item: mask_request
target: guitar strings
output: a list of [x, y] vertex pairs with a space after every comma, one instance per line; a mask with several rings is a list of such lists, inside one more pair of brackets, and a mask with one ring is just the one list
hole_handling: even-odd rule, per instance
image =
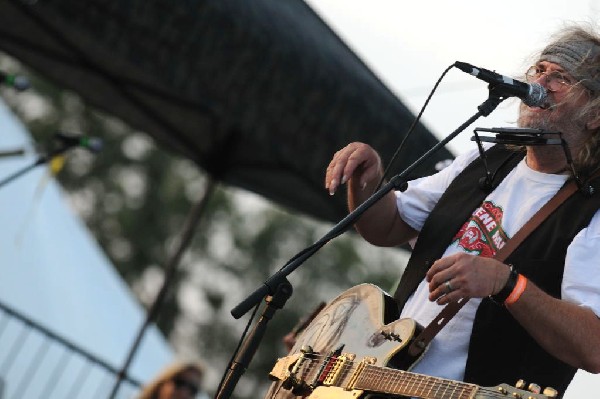
[[[370, 365], [366, 365], [365, 369], [360, 375], [361, 378], [374, 380], [374, 377], [392, 388], [397, 388], [399, 383], [406, 385], [406, 393], [410, 394], [410, 390], [415, 388], [424, 389], [432, 389], [437, 386], [436, 393], [442, 389], [444, 393], [449, 389], [453, 389], [452, 398], [456, 397], [457, 389], [462, 389], [457, 399], [464, 395], [465, 387], [472, 391], [475, 386], [455, 381], [449, 381], [435, 377], [412, 373], [402, 370], [395, 369]], [[305, 358], [318, 361], [322, 359], [321, 366], [314, 377], [316, 380], [326, 369], [327, 364], [332, 361], [336, 361], [339, 357], [328, 355], [310, 354], [306, 354]], [[358, 367], [354, 361], [347, 360], [338, 370], [339, 375], [345, 375], [344, 378], [354, 373]], [[309, 373], [315, 370], [308, 370]], [[409, 387], [416, 384], [416, 387]], [[308, 372], [304, 370], [303, 374]]]
[[[442, 393], [445, 397], [448, 388], [455, 388], [449, 399], [460, 399], [466, 393], [469, 399], [471, 392], [465, 392], [465, 388], [471, 390], [476, 389], [487, 394], [494, 398], [504, 398], [507, 396], [500, 392], [496, 388], [482, 387], [472, 384], [425, 375], [383, 366], [366, 365], [365, 369], [361, 372], [360, 377], [374, 379], [375, 376], [379, 381], [388, 385], [393, 383], [397, 388], [398, 383], [411, 384], [413, 385], [418, 384], [417, 388], [421, 389], [432, 389], [437, 386], [436, 394], [443, 388], [445, 388]], [[311, 367], [302, 371], [303, 375], [316, 371], [315, 379], [320, 378], [322, 373], [327, 369], [327, 365], [332, 361], [337, 361], [343, 354], [338, 356], [328, 355], [323, 355], [316, 353], [305, 353], [302, 358], [317, 362], [321, 361], [321, 366], [316, 370], [311, 370]], [[357, 371], [360, 364], [361, 363], [346, 359], [340, 368], [339, 373], [345, 376], [344, 379]], [[458, 397], [454, 396], [457, 388], [463, 388]], [[406, 389], [406, 394], [411, 394], [410, 389], [407, 384]], [[305, 365], [301, 365], [300, 369], [305, 369]]]

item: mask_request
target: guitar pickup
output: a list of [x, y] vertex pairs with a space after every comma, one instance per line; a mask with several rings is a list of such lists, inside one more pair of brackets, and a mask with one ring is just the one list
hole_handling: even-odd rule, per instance
[[329, 374], [332, 368], [335, 364], [339, 357], [341, 356], [342, 350], [345, 345], [341, 344], [339, 347], [329, 353], [325, 358], [312, 383], [308, 384], [313, 388], [315, 388], [324, 382], [324, 381]]
[[351, 364], [355, 358], [355, 354], [343, 354], [336, 358], [329, 371], [323, 381], [323, 385], [328, 386], [335, 386], [340, 379], [344, 373], [348, 371], [348, 367], [344, 367], [349, 363]]

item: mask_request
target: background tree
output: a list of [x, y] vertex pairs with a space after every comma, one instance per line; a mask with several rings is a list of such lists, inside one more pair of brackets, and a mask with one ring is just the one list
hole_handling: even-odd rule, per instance
[[[73, 151], [58, 178], [72, 204], [137, 297], [147, 307], [152, 303], [164, 278], [164, 267], [190, 208], [204, 195], [209, 177], [190, 161], [157, 146], [149, 136], [102, 112], [88, 106], [76, 95], [53, 85], [4, 54], [0, 59], [0, 69], [28, 74], [34, 87], [23, 94], [3, 89], [2, 97], [28, 128], [42, 152], [47, 149], [57, 131], [79, 133], [101, 137], [105, 143], [103, 152], [96, 156], [84, 151]], [[246, 319], [234, 320], [229, 312], [236, 304], [297, 253], [321, 237], [330, 229], [330, 225], [282, 208], [255, 194], [231, 187], [218, 185], [212, 195], [192, 243], [182, 260], [174, 283], [157, 320], [157, 325], [178, 352], [196, 354], [209, 365], [207, 388], [212, 393], [236, 345]], [[370, 282], [390, 290], [404, 264], [406, 255], [400, 251], [371, 247], [353, 234], [348, 232], [330, 243], [290, 277], [295, 294], [270, 325], [263, 345], [234, 394], [238, 398], [262, 397], [268, 384], [267, 373], [284, 350], [280, 338], [321, 300], [329, 300], [357, 283]]]

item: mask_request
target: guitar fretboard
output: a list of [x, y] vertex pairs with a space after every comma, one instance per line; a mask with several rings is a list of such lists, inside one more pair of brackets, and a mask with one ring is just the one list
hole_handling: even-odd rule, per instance
[[478, 386], [470, 384], [449, 380], [382, 367], [368, 365], [360, 374], [354, 386], [357, 389], [400, 395], [417, 397], [429, 399], [471, 399], [477, 390]]

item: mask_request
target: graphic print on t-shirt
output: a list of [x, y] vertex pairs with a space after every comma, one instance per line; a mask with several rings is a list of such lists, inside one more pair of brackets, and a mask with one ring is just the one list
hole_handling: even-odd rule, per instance
[[493, 257], [497, 251], [503, 247], [509, 238], [502, 227], [502, 223], [503, 211], [501, 207], [495, 205], [490, 201], [484, 201], [482, 205], [474, 211], [469, 220], [465, 223], [454, 237], [452, 241], [469, 253], [485, 257]]

